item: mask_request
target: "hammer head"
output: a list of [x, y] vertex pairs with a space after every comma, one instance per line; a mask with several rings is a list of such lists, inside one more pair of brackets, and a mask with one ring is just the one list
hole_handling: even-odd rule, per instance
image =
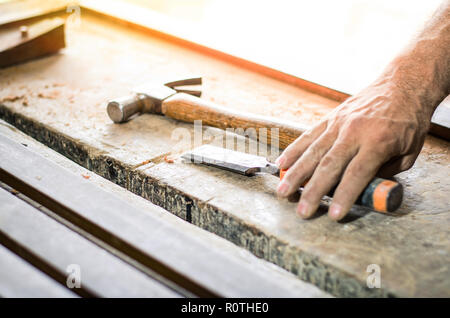
[[199, 97], [201, 96], [201, 91], [179, 88], [179, 86], [194, 85], [199, 85], [203, 82], [201, 77], [189, 77], [179, 80], [173, 80], [160, 83], [151, 83], [139, 86], [133, 90], [135, 94], [109, 101], [107, 105], [107, 112], [111, 120], [117, 123], [125, 122], [132, 116], [137, 113], [150, 113], [161, 114], [161, 103], [167, 98], [179, 92], [190, 94]]

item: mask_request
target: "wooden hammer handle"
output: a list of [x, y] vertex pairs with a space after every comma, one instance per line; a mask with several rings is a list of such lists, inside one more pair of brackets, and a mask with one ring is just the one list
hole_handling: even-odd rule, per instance
[[[308, 127], [303, 126], [259, 115], [232, 110], [184, 93], [178, 93], [162, 101], [161, 111], [164, 115], [178, 120], [191, 123], [195, 120], [202, 120], [203, 125], [211, 126], [223, 129], [230, 128], [246, 130], [250, 128], [249, 134], [261, 141], [271, 145], [273, 131], [270, 129], [278, 128], [279, 148], [284, 149], [305, 131]], [[266, 128], [266, 135], [263, 136], [264, 132], [260, 128]]]

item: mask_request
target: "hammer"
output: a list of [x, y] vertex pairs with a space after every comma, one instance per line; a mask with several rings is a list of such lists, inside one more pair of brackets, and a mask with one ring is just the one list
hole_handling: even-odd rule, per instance
[[[256, 134], [255, 138], [259, 141], [263, 137], [265, 143], [269, 144], [272, 139], [272, 128], [278, 128], [278, 132], [279, 148], [284, 149], [304, 132], [308, 129], [308, 127], [281, 120], [249, 113], [232, 110], [222, 106], [200, 99], [201, 94], [201, 90], [190, 90], [179, 88], [179, 86], [192, 85], [199, 85], [202, 81], [202, 77], [192, 77], [179, 80], [170, 81], [159, 84], [149, 84], [139, 87], [134, 90], [134, 94], [113, 100], [108, 102], [107, 107], [108, 114], [112, 121], [116, 123], [121, 123], [126, 121], [136, 114], [148, 113], [164, 115], [171, 118], [186, 122], [192, 123], [196, 120], [202, 120], [202, 124], [223, 129], [230, 128], [247, 130], [249, 128], [253, 128]], [[264, 136], [259, 136], [263, 132]], [[261, 131], [260, 128], [266, 128]]]

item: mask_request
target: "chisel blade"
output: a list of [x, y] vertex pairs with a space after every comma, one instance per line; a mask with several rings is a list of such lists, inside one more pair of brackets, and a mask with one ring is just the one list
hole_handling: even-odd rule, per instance
[[182, 158], [189, 162], [211, 166], [249, 176], [253, 175], [258, 172], [263, 172], [275, 175], [279, 173], [277, 166], [270, 162], [264, 157], [253, 155], [224, 148], [208, 145], [204, 145], [194, 149], [183, 154], [181, 157]]

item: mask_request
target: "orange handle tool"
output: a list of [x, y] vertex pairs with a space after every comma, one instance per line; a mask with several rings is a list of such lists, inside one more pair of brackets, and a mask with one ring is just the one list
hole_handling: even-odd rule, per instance
[[[403, 188], [401, 184], [397, 182], [381, 178], [374, 178], [366, 187], [357, 199], [356, 203], [370, 208], [376, 211], [385, 213], [394, 211], [401, 205], [403, 197]], [[287, 170], [280, 170], [280, 180], [283, 178]], [[332, 190], [328, 196], [332, 196], [334, 190]], [[302, 187], [304, 187], [308, 181], [306, 181]]]

